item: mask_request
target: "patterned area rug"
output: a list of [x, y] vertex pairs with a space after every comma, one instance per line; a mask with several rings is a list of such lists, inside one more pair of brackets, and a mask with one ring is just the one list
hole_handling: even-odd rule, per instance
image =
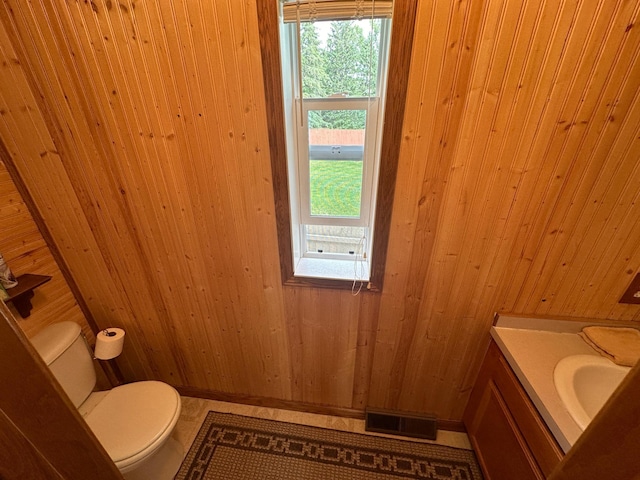
[[209, 412], [175, 479], [180, 480], [318, 480], [322, 479], [351, 480], [431, 479], [448, 480], [482, 480], [482, 475], [472, 451], [437, 445], [351, 433], [215, 412]]

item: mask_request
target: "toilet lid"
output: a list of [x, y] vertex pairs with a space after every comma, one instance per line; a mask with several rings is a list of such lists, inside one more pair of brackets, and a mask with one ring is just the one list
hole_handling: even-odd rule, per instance
[[145, 457], [154, 450], [172, 430], [177, 422], [180, 412], [180, 398], [178, 392], [172, 387], [164, 383], [155, 381], [142, 381], [116, 387], [109, 391], [96, 407], [87, 414], [85, 420], [109, 455], [120, 469]]

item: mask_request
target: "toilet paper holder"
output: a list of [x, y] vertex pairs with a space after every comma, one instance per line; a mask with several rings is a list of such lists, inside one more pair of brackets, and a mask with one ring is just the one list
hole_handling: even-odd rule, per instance
[[96, 337], [96, 344], [94, 352], [95, 358], [102, 360], [110, 360], [120, 355], [123, 351], [125, 332], [122, 328], [110, 327], [99, 332]]

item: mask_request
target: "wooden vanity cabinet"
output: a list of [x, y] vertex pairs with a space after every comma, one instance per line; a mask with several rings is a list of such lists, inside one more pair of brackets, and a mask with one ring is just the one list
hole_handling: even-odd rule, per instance
[[487, 480], [522, 479], [546, 479], [554, 468], [561, 460], [564, 454], [513, 372], [496, 344], [492, 341], [478, 376], [463, 418], [470, 439]]

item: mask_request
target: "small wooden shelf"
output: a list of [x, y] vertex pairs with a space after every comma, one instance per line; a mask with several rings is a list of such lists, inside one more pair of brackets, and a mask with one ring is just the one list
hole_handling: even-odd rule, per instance
[[9, 298], [5, 299], [5, 303], [13, 303], [16, 309], [22, 318], [28, 318], [32, 308], [31, 299], [34, 295], [33, 290], [39, 286], [51, 280], [51, 276], [31, 274], [24, 274], [17, 277], [18, 285], [12, 288], [6, 289], [7, 293], [9, 294]]

